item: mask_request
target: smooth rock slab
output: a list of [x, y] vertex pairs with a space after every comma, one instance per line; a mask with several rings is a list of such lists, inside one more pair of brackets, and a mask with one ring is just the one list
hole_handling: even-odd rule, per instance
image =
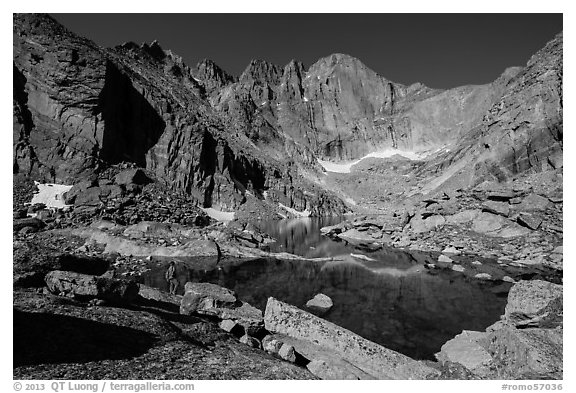
[[525, 197], [520, 204], [515, 207], [519, 210], [529, 211], [540, 210], [544, 210], [550, 206], [551, 202], [546, 198], [537, 194], [533, 193]]
[[438, 374], [438, 371], [406, 356], [381, 346], [363, 338], [352, 332], [297, 308], [270, 297], [268, 300], [264, 318], [266, 330], [295, 338], [312, 342], [337, 354], [342, 358], [368, 374], [378, 379], [423, 379]]
[[316, 376], [323, 379], [371, 380], [376, 379], [344, 359], [338, 354], [309, 341], [298, 339], [281, 334], [275, 334], [267, 336], [268, 341], [274, 340], [277, 345], [283, 345], [287, 344], [293, 347], [296, 353], [309, 361], [307, 368]]
[[508, 202], [486, 201], [482, 206], [484, 210], [490, 213], [501, 215], [505, 217], [508, 217], [510, 213], [510, 208]]
[[480, 210], [474, 209], [468, 209], [447, 217], [446, 218], [446, 223], [451, 225], [464, 224], [469, 222], [473, 220], [480, 214]]
[[337, 235], [341, 239], [353, 245], [370, 245], [377, 242], [377, 239], [371, 236], [367, 233], [356, 229], [350, 229], [346, 231]]

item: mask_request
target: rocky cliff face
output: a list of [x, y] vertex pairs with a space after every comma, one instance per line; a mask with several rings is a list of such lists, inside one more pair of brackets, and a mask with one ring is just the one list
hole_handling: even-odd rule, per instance
[[[251, 123], [249, 130], [252, 139], [263, 139], [268, 142], [274, 133], [284, 134], [287, 139], [298, 146], [303, 146], [320, 158], [331, 160], [343, 160], [354, 159], [378, 149], [395, 148], [416, 151], [432, 150], [458, 140], [461, 135], [481, 123], [483, 115], [501, 95], [507, 81], [518, 69], [507, 70], [495, 83], [478, 86], [466, 86], [446, 91], [431, 89], [421, 84], [406, 86], [389, 81], [372, 71], [355, 58], [341, 54], [335, 54], [318, 61], [307, 70], [300, 62], [292, 61], [285, 67], [281, 77], [277, 67], [263, 62], [253, 62], [246, 70], [238, 83], [230, 85], [220, 93], [214, 103], [218, 111], [234, 115], [237, 122]], [[305, 154], [297, 156], [312, 166]]]
[[298, 210], [310, 209], [315, 214], [343, 213], [345, 207], [335, 196], [320, 187], [318, 158], [335, 161], [354, 159], [376, 150], [390, 148], [427, 152], [450, 146], [420, 167], [419, 178], [425, 179], [423, 193], [442, 188], [460, 188], [493, 178], [501, 180], [527, 170], [562, 166], [562, 34], [535, 55], [525, 68], [509, 68], [493, 84], [468, 86], [442, 91], [417, 84], [406, 86], [386, 80], [353, 57], [341, 54], [330, 55], [307, 68], [295, 60], [282, 68], [262, 60], [253, 60], [238, 79], [229, 75], [209, 59], [190, 69], [179, 56], [162, 49], [158, 43], [138, 45], [129, 43], [107, 50], [71, 33], [48, 16], [20, 15], [14, 16], [14, 171], [69, 182], [118, 162], [129, 161], [143, 167], [173, 187], [193, 195], [201, 205], [235, 210], [251, 195], [265, 203], [280, 203]]
[[[132, 162], [145, 168], [171, 186], [195, 196], [202, 206], [236, 209], [250, 193], [263, 201], [263, 192], [269, 191], [271, 203], [279, 202], [299, 210], [309, 209], [315, 214], [342, 213], [346, 208], [337, 198], [302, 178], [297, 169], [285, 164], [284, 154], [271, 155], [257, 147], [245, 133], [244, 124], [214, 111], [209, 101], [210, 93], [231, 83], [233, 79], [211, 62], [205, 60], [194, 70], [185, 65], [181, 58], [161, 48], [158, 43], [138, 45], [130, 43], [111, 49], [104, 49], [68, 31], [51, 18], [43, 15], [14, 15], [14, 172], [24, 172], [39, 178], [71, 183], [91, 173], [103, 170], [109, 165], [124, 161]], [[260, 63], [254, 61], [240, 79], [258, 94], [265, 94], [266, 85], [258, 83], [262, 78], [278, 78], [277, 70], [262, 68]], [[250, 120], [252, 107], [247, 107], [242, 113]]]

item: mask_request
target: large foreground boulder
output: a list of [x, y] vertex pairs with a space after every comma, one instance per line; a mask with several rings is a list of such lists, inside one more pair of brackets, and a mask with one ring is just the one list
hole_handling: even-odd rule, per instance
[[508, 297], [508, 302], [505, 309], [504, 319], [517, 327], [555, 327], [562, 324], [563, 314], [563, 287], [560, 285], [540, 280], [532, 280], [528, 281], [520, 281], [511, 288]]
[[474, 375], [483, 379], [563, 379], [562, 304], [562, 286], [539, 280], [532, 281], [521, 281], [513, 286], [509, 292], [506, 310], [500, 321], [487, 328], [487, 332], [475, 332], [465, 331], [443, 345], [441, 351], [435, 356], [443, 366], [455, 364], [463, 367]]
[[108, 301], [112, 303], [127, 304], [134, 302], [137, 299], [139, 290], [138, 284], [132, 281], [83, 274], [66, 271], [60, 271], [56, 270], [51, 272], [46, 275], [45, 280], [49, 290], [55, 294], [73, 297], [83, 299], [92, 299], [96, 298]]
[[312, 342], [325, 349], [333, 352], [346, 361], [377, 379], [425, 379], [438, 373], [436, 370], [397, 352], [393, 351], [361, 337], [352, 332], [297, 308], [270, 297], [268, 300], [264, 318], [265, 326], [267, 330], [300, 340]]
[[563, 379], [563, 328], [553, 329], [531, 328], [526, 329], [504, 328], [490, 333], [487, 337], [490, 343], [488, 348], [493, 357], [498, 379]]

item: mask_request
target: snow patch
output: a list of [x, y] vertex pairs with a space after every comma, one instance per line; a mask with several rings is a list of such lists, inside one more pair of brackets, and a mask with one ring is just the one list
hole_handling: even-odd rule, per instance
[[214, 219], [218, 221], [224, 222], [228, 222], [234, 220], [235, 216], [235, 212], [225, 212], [217, 210], [213, 208], [202, 208], [203, 211], [209, 216]]
[[323, 166], [325, 170], [329, 172], [342, 173], [350, 173], [352, 167], [365, 159], [370, 158], [389, 158], [395, 155], [399, 155], [412, 160], [418, 160], [424, 158], [427, 154], [421, 154], [414, 152], [410, 151], [406, 151], [395, 149], [387, 149], [383, 150], [370, 153], [363, 157], [357, 160], [349, 162], [343, 163], [336, 163], [329, 161], [322, 160], [318, 160], [319, 164]]
[[37, 193], [32, 196], [31, 205], [39, 203], [45, 204], [47, 208], [62, 209], [68, 209], [71, 205], [64, 204], [64, 198], [63, 194], [69, 191], [73, 187], [70, 185], [66, 185], [50, 183], [41, 184], [41, 183], [35, 181], [34, 183], [38, 189]]
[[282, 208], [289, 212], [298, 217], [308, 217], [312, 214], [311, 213], [308, 209], [304, 210], [306, 211], [300, 212], [292, 208], [286, 206], [280, 203], [277, 205]]
[[351, 205], [356, 206], [357, 204], [355, 200], [354, 201], [351, 197], [347, 197], [343, 200]]
[[358, 254], [350, 253], [350, 257], [351, 256], [354, 258], [360, 259], [368, 261], [376, 261], [376, 259], [374, 259], [363, 254]]

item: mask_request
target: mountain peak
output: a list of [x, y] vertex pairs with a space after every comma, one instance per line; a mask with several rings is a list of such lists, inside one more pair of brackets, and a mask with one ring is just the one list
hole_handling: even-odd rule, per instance
[[241, 75], [239, 79], [242, 82], [257, 81], [261, 81], [273, 84], [277, 84], [281, 75], [279, 67], [274, 64], [264, 60], [260, 59], [253, 59]]

